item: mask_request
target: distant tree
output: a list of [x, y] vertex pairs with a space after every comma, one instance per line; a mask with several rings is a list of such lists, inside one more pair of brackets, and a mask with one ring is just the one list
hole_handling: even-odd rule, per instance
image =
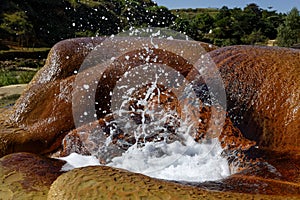
[[246, 35], [244, 35], [241, 39], [244, 44], [250, 44], [252, 45], [260, 43], [265, 43], [267, 39], [260, 30], [256, 31], [256, 30], [251, 33], [252, 34]]
[[186, 17], [177, 17], [174, 22], [170, 29], [172, 29], [176, 31], [178, 31], [189, 36], [194, 39], [197, 34], [197, 31], [193, 24], [191, 20], [190, 20]]
[[217, 15], [216, 16], [216, 21], [218, 21], [224, 18], [232, 16], [231, 15], [230, 10], [227, 6], [223, 6], [219, 11]]
[[147, 26], [162, 27], [167, 27], [171, 25], [175, 18], [173, 14], [166, 7], [162, 6], [157, 6], [157, 4], [149, 0], [144, 1], [140, 0], [109, 0], [113, 4], [114, 10], [119, 16], [123, 24], [122, 30], [123, 29], [127, 30], [131, 27], [143, 27]]
[[23, 11], [19, 11], [11, 14], [5, 13], [4, 13], [2, 21], [3, 21], [1, 25], [0, 23], [0, 28], [11, 36], [11, 37], [16, 38], [19, 43], [20, 46], [28, 46], [28, 42], [33, 32], [33, 25], [27, 20], [28, 18], [25, 12]]
[[283, 19], [284, 15], [275, 11], [262, 9], [256, 4], [252, 3], [243, 8], [236, 8], [230, 9], [225, 6], [220, 9], [210, 12], [206, 9], [181, 9], [171, 11], [181, 17], [175, 20], [174, 24], [171, 28], [185, 33], [194, 39], [212, 43], [218, 46], [225, 46], [230, 45], [266, 43], [267, 40], [276, 39], [278, 26], [284, 21]]
[[260, 6], [256, 5], [258, 4], [252, 3], [250, 4], [249, 4], [244, 8], [244, 12], [246, 13], [250, 13], [256, 15], [254, 16], [261, 17], [262, 15], [262, 9], [258, 7]]
[[289, 47], [293, 45], [294, 44], [300, 43], [300, 18], [299, 11], [297, 8], [293, 8], [288, 14], [285, 19], [284, 23], [279, 26], [278, 31], [278, 36], [277, 38], [279, 47], [280, 46]]
[[282, 22], [283, 24], [283, 14], [277, 14], [276, 11], [273, 11], [263, 10], [262, 15], [261, 21], [261, 25], [260, 29], [263, 34], [264, 35], [269, 39], [273, 40], [276, 39], [277, 35], [277, 29]]
[[[215, 17], [214, 29], [213, 30], [211, 35], [210, 33], [210, 37], [212, 38], [214, 44], [220, 46], [225, 46], [229, 45], [238, 44], [237, 37], [239, 38], [241, 36], [237, 36], [235, 33], [241, 30], [233, 25], [237, 22], [234, 15], [233, 17], [232, 10], [225, 6], [220, 9], [218, 14]], [[242, 10], [238, 11], [241, 12], [241, 11]]]
[[262, 14], [262, 12], [260, 8], [255, 4], [249, 4], [244, 8], [243, 12], [237, 12], [232, 16], [234, 17], [236, 21], [235, 22], [239, 29], [242, 29], [243, 33], [247, 35], [251, 34], [253, 31], [257, 31], [262, 28], [261, 20]]
[[207, 13], [200, 13], [195, 16], [194, 22], [196, 25], [199, 31], [200, 31], [205, 34], [210, 32], [209, 31], [213, 28], [214, 21], [213, 17]]
[[229, 9], [227, 9], [229, 8], [225, 6], [221, 8], [219, 12], [216, 16], [215, 20], [215, 24], [216, 30], [220, 30], [219, 31], [215, 31], [215, 37], [220, 38], [226, 38], [230, 37], [231, 34], [232, 36], [232, 28], [233, 20]]

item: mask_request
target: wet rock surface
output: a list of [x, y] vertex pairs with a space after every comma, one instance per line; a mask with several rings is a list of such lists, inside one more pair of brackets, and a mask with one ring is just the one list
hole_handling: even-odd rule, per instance
[[252, 150], [252, 154], [255, 154], [256, 158], [259, 154], [262, 159], [251, 166], [250, 164], [246, 169], [234, 174], [229, 177], [219, 181], [215, 182], [210, 182], [195, 184], [199, 187], [203, 187], [212, 190], [216, 189], [222, 191], [227, 191], [236, 192], [257, 194], [278, 195], [278, 194], [287, 196], [284, 198], [288, 198], [291, 196], [299, 196], [300, 192], [300, 175], [299, 170], [300, 164], [299, 155], [290, 154], [271, 151]]
[[0, 128], [1, 132], [0, 137], [0, 157], [10, 153], [23, 151], [37, 153], [46, 153], [52, 151], [59, 146], [65, 133], [74, 128], [74, 121], [72, 117], [71, 100], [72, 86], [74, 71], [78, 70], [86, 55], [105, 38], [81, 38], [79, 39], [72, 39], [63, 41], [55, 45], [51, 50], [49, 54], [44, 67], [40, 70], [29, 84], [22, 95], [18, 100], [12, 109], [9, 110], [7, 114], [3, 115], [0, 121]]
[[[72, 111], [72, 95], [86, 95], [80, 91], [74, 90], [73, 85], [77, 71], [78, 71], [87, 55], [106, 38], [95, 37], [97, 38], [83, 38], [66, 40], [58, 43], [51, 50], [44, 66], [37, 74], [30, 83], [14, 106], [0, 121], [0, 127], [2, 134], [0, 134], [0, 156], [15, 152], [23, 151], [43, 154], [48, 153], [56, 149], [60, 146], [62, 138], [71, 130], [75, 127]], [[107, 89], [97, 93], [97, 101], [101, 102], [104, 111], [108, 101], [105, 91], [109, 93], [111, 88]], [[168, 59], [166, 63], [173, 63], [172, 66], [176, 66], [176, 60], [185, 63], [184, 66], [188, 65], [187, 61], [173, 54], [173, 60]], [[203, 49], [202, 53], [207, 52], [204, 50], [212, 50], [216, 47], [203, 43], [199, 43]], [[161, 57], [159, 60], [163, 62], [166, 58], [163, 51], [158, 50]], [[109, 85], [114, 86], [117, 77], [109, 80]], [[100, 68], [97, 67], [93, 68], [97, 63], [90, 62], [91, 70]], [[118, 74], [121, 72], [108, 70], [107, 73]], [[124, 56], [113, 62], [115, 63], [121, 63]], [[172, 45], [164, 44], [167, 48], [173, 48], [176, 43]], [[77, 112], [81, 112], [80, 108], [85, 109], [85, 106], [78, 106]], [[99, 77], [89, 77], [90, 80], [99, 79]], [[131, 60], [128, 64], [135, 62], [137, 60]], [[188, 70], [183, 67], [177, 70]], [[117, 67], [113, 63], [110, 68]], [[188, 53], [188, 56], [192, 57], [192, 53]], [[77, 84], [81, 84], [80, 80]]]

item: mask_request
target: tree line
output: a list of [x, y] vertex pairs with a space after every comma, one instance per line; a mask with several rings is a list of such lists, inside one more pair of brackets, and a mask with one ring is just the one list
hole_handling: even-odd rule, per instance
[[87, 0], [83, 1], [75, 0], [2, 0], [0, 4], [0, 48], [3, 41], [21, 46], [51, 46], [61, 40], [68, 38], [87, 36], [96, 36], [116, 34], [122, 31], [127, 30], [131, 27], [166, 27], [186, 34], [196, 40], [208, 42], [220, 46], [243, 44], [264, 44], [269, 40], [277, 40], [279, 46], [291, 46], [300, 42], [300, 19], [299, 12], [296, 7], [286, 14], [278, 13], [272, 10], [267, 10], [261, 9], [257, 4], [249, 4], [244, 9], [236, 8], [230, 9], [224, 6], [220, 9], [206, 9], [170, 10], [163, 6], [159, 6], [154, 2], [150, 0]]
[[184, 12], [181, 10], [175, 11], [178, 15], [172, 28], [178, 31], [182, 31], [193, 38], [197, 40], [205, 41], [220, 46], [247, 44], [266, 44], [268, 40], [273, 40], [278, 39], [278, 46], [285, 46], [289, 47], [300, 42], [300, 17], [298, 9], [294, 8], [287, 14], [278, 13], [273, 10], [267, 10], [261, 9], [257, 4], [249, 4], [244, 9], [236, 8], [230, 9], [225, 6], [220, 9], [219, 8], [217, 13], [212, 10], [209, 12], [196, 12], [196, 14], [192, 14], [190, 13], [196, 10], [189, 9]]

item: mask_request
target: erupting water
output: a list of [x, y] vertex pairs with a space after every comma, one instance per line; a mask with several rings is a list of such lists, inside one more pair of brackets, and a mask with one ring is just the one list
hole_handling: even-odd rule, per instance
[[[111, 126], [109, 131], [110, 135], [105, 137], [105, 133], [97, 131], [90, 134], [86, 144], [92, 146], [97, 147], [90, 151], [93, 156], [89, 157], [75, 156], [77, 154], [72, 154], [64, 159], [70, 163], [63, 170], [70, 169], [71, 165], [75, 167], [90, 165], [100, 164], [94, 161], [99, 158], [100, 162], [108, 166], [126, 169], [133, 172], [140, 173], [157, 178], [170, 180], [200, 182], [221, 179], [231, 174], [230, 172], [227, 159], [220, 156], [223, 150], [220, 145], [218, 138], [205, 139], [200, 143], [196, 142], [193, 136], [197, 130], [199, 116], [198, 109], [200, 105], [192, 88], [178, 72], [164, 66], [149, 65], [145, 66], [137, 67], [129, 71], [126, 77], [133, 76], [128, 79], [120, 79], [118, 82], [112, 95], [114, 101], [112, 103], [114, 120], [106, 124]], [[73, 159], [86, 159], [91, 158], [87, 161], [78, 163]], [[139, 77], [144, 77], [145, 69], [147, 67], [148, 80]]]
[[[74, 154], [61, 159], [67, 160], [69, 164], [65, 166], [64, 170], [81, 166], [75, 159], [92, 159], [88, 163], [95, 164], [95, 159], [99, 160], [98, 164], [125, 169], [157, 178], [171, 180], [200, 182], [221, 179], [231, 174], [227, 158], [220, 155], [223, 151], [219, 138], [225, 118], [222, 114], [211, 113], [211, 119], [205, 133], [199, 131], [199, 124], [203, 123], [200, 117], [200, 108], [206, 104], [223, 106], [221, 101], [226, 102], [224, 97], [222, 84], [211, 80], [219, 80], [214, 71], [215, 67], [209, 58], [203, 55], [205, 52], [199, 43], [187, 42], [181, 40], [157, 39], [151, 38], [129, 37], [121, 38], [113, 37], [106, 40], [89, 55], [88, 61], [81, 66], [76, 78], [80, 84], [75, 84], [79, 92], [73, 94], [73, 113], [76, 126], [79, 127], [104, 117], [105, 125], [89, 132], [88, 134], [78, 131], [83, 143], [92, 156], [88, 157], [79, 157]], [[201, 88], [206, 81], [207, 96], [203, 98], [203, 93], [194, 94], [198, 89], [204, 92]], [[110, 120], [105, 120], [108, 115]], [[82, 86], [82, 80], [86, 81]], [[213, 99], [217, 95], [219, 99]]]

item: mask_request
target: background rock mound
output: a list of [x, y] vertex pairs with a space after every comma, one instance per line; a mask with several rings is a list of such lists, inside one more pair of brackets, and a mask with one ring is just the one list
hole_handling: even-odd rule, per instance
[[248, 139], [255, 140], [260, 147], [270, 148], [279, 151], [288, 151], [293, 150], [300, 151], [300, 51], [286, 48], [247, 46], [232, 46], [218, 49], [210, 53], [214, 61], [219, 68], [223, 80], [225, 85], [228, 105], [228, 111], [232, 120]]

